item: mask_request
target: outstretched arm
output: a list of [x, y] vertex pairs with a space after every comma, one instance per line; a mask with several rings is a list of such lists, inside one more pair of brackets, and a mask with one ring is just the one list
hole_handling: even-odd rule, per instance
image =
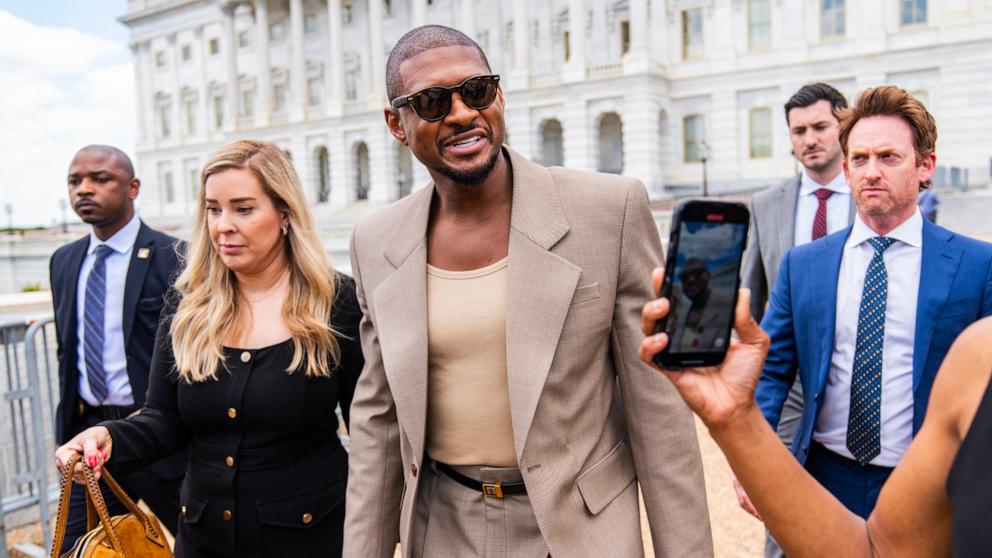
[[[662, 370], [696, 414], [703, 420], [771, 531], [789, 556], [937, 556], [950, 554], [950, 504], [943, 488], [952, 460], [976, 410], [992, 369], [992, 351], [985, 347], [992, 332], [992, 320], [981, 321], [964, 333], [954, 345], [937, 377], [931, 399], [931, 409], [921, 431], [881, 492], [878, 506], [867, 522], [850, 512], [810, 476], [786, 450], [762, 416], [754, 400], [754, 391], [770, 342], [748, 313], [749, 293], [741, 291], [734, 327], [740, 339], [733, 341], [723, 365], [675, 372]], [[653, 334], [653, 322], [667, 313], [668, 301], [660, 298], [645, 305], [642, 314], [642, 328], [646, 336], [640, 347], [640, 356], [646, 363], [667, 344], [666, 334]], [[657, 269], [653, 277], [657, 294], [663, 274]]]

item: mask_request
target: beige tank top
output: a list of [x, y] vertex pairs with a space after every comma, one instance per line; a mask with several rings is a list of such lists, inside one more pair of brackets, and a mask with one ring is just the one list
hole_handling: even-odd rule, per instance
[[516, 467], [517, 463], [514, 447], [506, 368], [506, 290], [508, 262], [506, 258], [486, 267], [468, 271], [448, 271], [427, 265], [428, 349], [429, 360], [428, 385], [427, 450], [433, 460], [453, 465], [482, 465], [498, 467]]

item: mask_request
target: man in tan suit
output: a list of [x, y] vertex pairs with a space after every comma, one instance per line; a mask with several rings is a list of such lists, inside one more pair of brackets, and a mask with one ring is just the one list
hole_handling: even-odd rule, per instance
[[398, 41], [387, 62], [387, 90], [392, 100], [384, 115], [390, 130], [429, 170], [434, 183], [356, 225], [350, 255], [364, 317], [360, 332], [366, 363], [352, 403], [350, 473], [347, 500], [344, 556], [390, 558], [400, 540], [406, 557], [529, 556], [642, 556], [637, 485], [643, 490], [656, 556], [711, 556], [712, 548], [700, 456], [691, 415], [670, 386], [637, 358], [641, 307], [652, 295], [648, 271], [661, 262], [661, 247], [642, 183], [628, 178], [538, 166], [505, 146], [504, 98], [480, 47], [460, 32], [439, 25], [416, 28]]

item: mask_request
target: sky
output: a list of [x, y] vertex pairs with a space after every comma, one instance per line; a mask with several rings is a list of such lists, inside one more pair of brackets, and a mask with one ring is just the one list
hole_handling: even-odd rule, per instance
[[[50, 225], [63, 219], [59, 201], [66, 198], [66, 171], [74, 153], [86, 144], [103, 143], [117, 146], [133, 157], [136, 132], [134, 76], [128, 44], [128, 29], [116, 19], [126, 12], [127, 0], [0, 0], [0, 206], [0, 226], [7, 226], [7, 204], [11, 206], [14, 226]], [[70, 208], [68, 215], [71, 222], [76, 220]]]

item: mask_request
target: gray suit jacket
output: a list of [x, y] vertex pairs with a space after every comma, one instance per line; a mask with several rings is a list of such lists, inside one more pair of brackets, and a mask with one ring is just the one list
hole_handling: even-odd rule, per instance
[[[652, 297], [649, 273], [661, 260], [661, 246], [642, 183], [631, 179], [559, 168], [545, 169], [507, 148], [514, 170], [507, 292], [507, 373], [516, 456], [540, 530], [553, 556], [642, 556], [643, 546], [639, 525], [638, 482], [642, 491], [657, 556], [709, 556], [713, 554], [700, 455], [692, 416], [669, 382], [637, 358], [641, 306]], [[397, 540], [408, 541], [425, 456], [428, 374], [426, 275], [427, 250], [426, 231], [434, 186], [430, 185], [357, 224], [352, 239], [352, 267], [362, 310], [361, 339], [366, 361], [351, 407], [351, 445], [344, 556], [355, 558], [391, 558]], [[403, 556], [410, 556], [410, 546], [404, 543]]]
[[[744, 262], [741, 285], [751, 290], [751, 311], [756, 321], [760, 322], [776, 280], [782, 258], [794, 245], [796, 212], [801, 178], [801, 173], [757, 193], [752, 196], [750, 205], [751, 213], [748, 248]], [[853, 220], [855, 209], [853, 198], [850, 207], [849, 223]]]

